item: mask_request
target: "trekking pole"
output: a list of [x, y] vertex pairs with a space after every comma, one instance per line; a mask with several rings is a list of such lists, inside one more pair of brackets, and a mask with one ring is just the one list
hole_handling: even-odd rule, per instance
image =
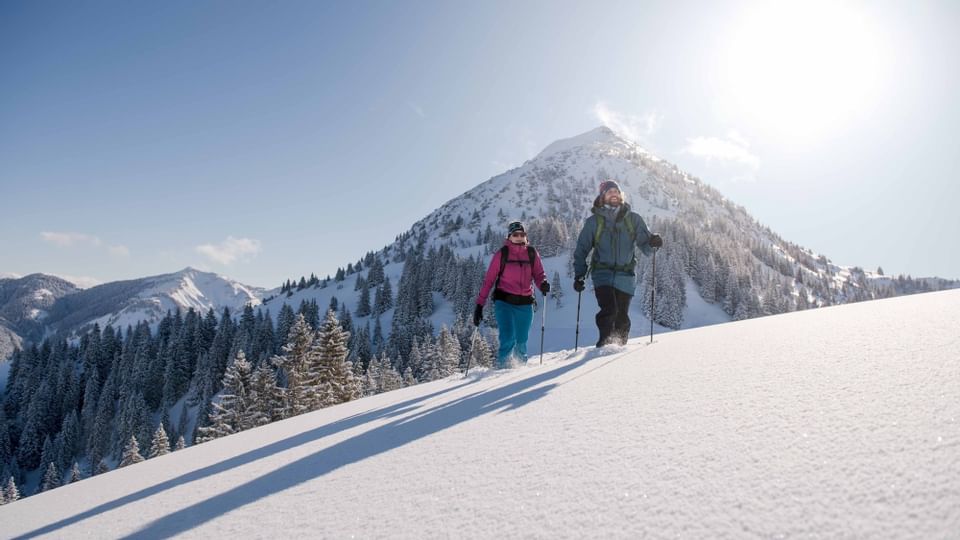
[[540, 347], [540, 363], [542, 366], [543, 352], [544, 343], [545, 323], [545, 318], [547, 307], [548, 301], [547, 296], [545, 293], [543, 296], [544, 300], [544, 304], [542, 312], [541, 336]]
[[652, 279], [651, 296], [650, 328], [650, 344], [653, 344], [653, 328], [654, 324], [655, 302], [656, 269], [656, 254], [659, 248], [654, 248], [653, 252], [652, 269], [653, 275]]
[[466, 377], [469, 370], [472, 357], [475, 353], [476, 343], [476, 338], [479, 332], [477, 327], [475, 328], [472, 336], [471, 343], [471, 347], [469, 352], [465, 371], [464, 372], [464, 377]]
[[578, 294], [577, 315], [576, 320], [575, 347], [575, 353], [578, 348], [579, 332], [580, 312], [581, 303], [582, 291], [579, 291]]

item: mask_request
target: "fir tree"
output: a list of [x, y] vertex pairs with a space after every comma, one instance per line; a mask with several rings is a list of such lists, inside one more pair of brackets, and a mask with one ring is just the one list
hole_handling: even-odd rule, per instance
[[128, 441], [123, 450], [123, 453], [118, 468], [126, 467], [126, 466], [142, 462], [144, 459], [140, 453], [139, 445], [135, 437], [131, 436]]
[[73, 483], [83, 479], [83, 475], [77, 462], [74, 462], [71, 468], [71, 471], [68, 483]]
[[20, 499], [20, 493], [13, 476], [12, 475], [8, 477], [6, 484], [3, 487], [3, 498], [6, 503], [10, 503]]
[[371, 311], [369, 287], [365, 282], [361, 288], [358, 304], [356, 311], [356, 315], [359, 317], [364, 317], [370, 315]]
[[183, 435], [180, 435], [178, 438], [174, 448], [174, 451], [176, 451], [184, 449], [186, 445], [185, 442]]
[[170, 445], [166, 432], [161, 422], [154, 433], [148, 453], [147, 458], [150, 459], [170, 453]]
[[315, 351], [316, 355], [311, 357], [309, 376], [312, 395], [310, 400], [321, 408], [359, 398], [361, 391], [361, 384], [355, 377], [347, 358], [349, 333], [342, 328], [334, 313], [330, 310], [317, 335]]
[[389, 277], [386, 277], [376, 291], [374, 306], [374, 313], [378, 315], [384, 313], [393, 307], [394, 304], [393, 299], [392, 286]]
[[[272, 364], [277, 367], [286, 384], [281, 390], [283, 406], [281, 414], [283, 418], [294, 416], [309, 411], [309, 405], [307, 395], [306, 378], [314, 335], [301, 314], [296, 319], [294, 324], [289, 333], [286, 344], [282, 348], [283, 354], [271, 358]], [[332, 312], [328, 312], [328, 319]]]
[[252, 416], [250, 420], [251, 427], [264, 425], [278, 419], [282, 418], [283, 403], [280, 390], [276, 384], [276, 375], [272, 367], [266, 364], [261, 364], [254, 372], [251, 377]]
[[45, 492], [60, 487], [62, 484], [62, 477], [56, 466], [52, 461], [46, 467], [39, 489], [39, 492]]
[[[237, 352], [236, 359], [227, 369], [223, 379], [223, 391], [220, 397], [220, 401], [211, 403], [213, 411], [209, 416], [209, 425], [200, 429], [200, 443], [242, 431], [253, 426], [253, 419], [256, 415], [253, 400], [250, 395], [251, 387], [251, 368], [242, 350]], [[302, 321], [306, 324], [302, 315], [297, 318], [297, 325]]]
[[558, 271], [555, 271], [553, 277], [549, 294], [549, 296], [555, 300], [556, 306], [558, 308], [562, 307], [562, 299], [564, 295], [561, 283], [560, 275]]

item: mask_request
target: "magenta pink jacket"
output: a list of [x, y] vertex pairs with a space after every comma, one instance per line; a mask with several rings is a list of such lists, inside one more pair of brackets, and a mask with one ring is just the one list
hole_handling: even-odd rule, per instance
[[[545, 274], [539, 254], [535, 255], [533, 267], [529, 264], [529, 257], [526, 244], [515, 244], [506, 239], [505, 244], [508, 248], [508, 261], [524, 261], [521, 263], [507, 262], [500, 280], [499, 288], [507, 293], [524, 296], [533, 296], [532, 282], [535, 282], [538, 287], [545, 281]], [[485, 276], [480, 292], [476, 300], [477, 304], [484, 305], [496, 281], [500, 266], [501, 250], [497, 250], [493, 256]]]

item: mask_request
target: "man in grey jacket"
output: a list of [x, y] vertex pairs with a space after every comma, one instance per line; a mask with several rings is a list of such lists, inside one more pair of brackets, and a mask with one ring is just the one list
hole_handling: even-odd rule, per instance
[[[630, 329], [629, 308], [636, 286], [636, 263], [635, 248], [639, 248], [645, 255], [651, 255], [652, 249], [662, 247], [662, 240], [660, 236], [649, 231], [644, 221], [624, 200], [618, 184], [611, 179], [600, 183], [600, 192], [591, 209], [592, 215], [587, 218], [580, 233], [574, 255], [574, 291], [581, 292], [585, 289], [584, 281], [588, 271], [592, 276], [594, 288], [600, 310], [595, 317], [599, 332], [598, 347], [610, 344], [626, 344]], [[593, 251], [589, 268], [586, 258]]]

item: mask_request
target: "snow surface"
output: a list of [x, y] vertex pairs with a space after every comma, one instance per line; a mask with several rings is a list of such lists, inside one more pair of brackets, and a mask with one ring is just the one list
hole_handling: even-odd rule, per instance
[[477, 372], [362, 399], [207, 443], [0, 507], [0, 537], [277, 537], [641, 537], [827, 537], [956, 538], [960, 524], [960, 291], [946, 291], [788, 314], [658, 335], [652, 346], [637, 338], [624, 347], [546, 354], [544, 363], [498, 372]]

